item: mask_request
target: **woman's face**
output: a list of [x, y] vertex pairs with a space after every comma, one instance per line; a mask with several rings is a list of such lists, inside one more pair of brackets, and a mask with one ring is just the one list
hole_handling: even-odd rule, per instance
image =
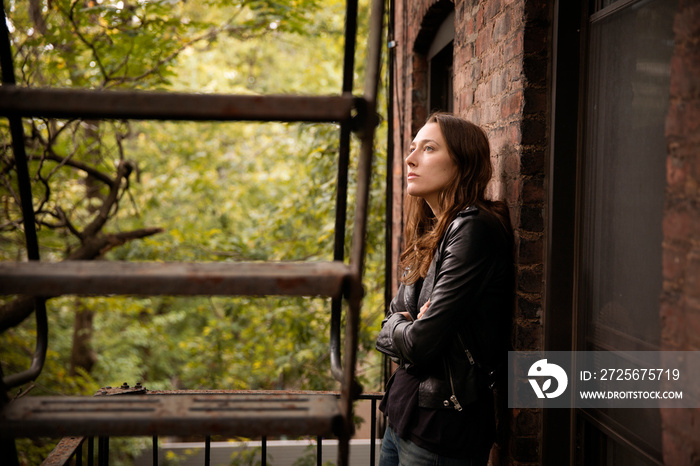
[[410, 147], [409, 154], [406, 159], [407, 169], [407, 194], [425, 199], [435, 215], [440, 214], [438, 202], [438, 195], [452, 180], [457, 167], [448, 152], [447, 146], [438, 124], [433, 122], [426, 124], [417, 134]]

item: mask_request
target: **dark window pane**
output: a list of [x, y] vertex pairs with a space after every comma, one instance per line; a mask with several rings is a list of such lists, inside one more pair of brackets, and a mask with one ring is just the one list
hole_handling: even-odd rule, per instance
[[[582, 221], [577, 300], [585, 320], [583, 350], [658, 350], [660, 341], [659, 299], [662, 287], [662, 219], [665, 194], [667, 149], [664, 133], [670, 82], [670, 63], [673, 46], [672, 24], [676, 8], [675, 1], [653, 0], [633, 4], [591, 22], [584, 150], [582, 164]], [[642, 451], [651, 452], [661, 457], [661, 425], [658, 410], [633, 410], [611, 409], [597, 413], [603, 423]], [[603, 443], [606, 454], [599, 464], [617, 465], [630, 452], [608, 438]], [[603, 6], [614, 2], [604, 1]]]
[[662, 284], [661, 273], [662, 214], [664, 198], [666, 149], [664, 126], [668, 103], [672, 34], [673, 2], [658, 0], [646, 3], [642, 9], [632, 7], [592, 25], [584, 166], [583, 229], [579, 295], [582, 308], [588, 317], [587, 346], [628, 350], [654, 350], [659, 344], [659, 298]]

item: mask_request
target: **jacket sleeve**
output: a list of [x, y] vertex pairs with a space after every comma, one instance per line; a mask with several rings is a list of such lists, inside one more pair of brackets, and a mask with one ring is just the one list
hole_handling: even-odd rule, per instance
[[388, 312], [382, 323], [382, 327], [377, 339], [376, 345], [376, 349], [396, 360], [400, 359], [400, 355], [394, 346], [392, 337], [394, 328], [397, 322], [405, 322], [409, 321], [400, 313], [406, 311], [405, 300], [405, 285], [401, 284], [395, 296], [390, 304]]
[[498, 235], [489, 223], [484, 221], [478, 215], [461, 218], [456, 227], [449, 229], [441, 247], [439, 268], [430, 298], [430, 304], [427, 311], [420, 320], [410, 321], [391, 316], [384, 325], [384, 330], [391, 333], [392, 346], [400, 358], [411, 363], [418, 368], [435, 364], [454, 339], [458, 329], [464, 325], [470, 313], [473, 313], [485, 284], [489, 267], [493, 266]]

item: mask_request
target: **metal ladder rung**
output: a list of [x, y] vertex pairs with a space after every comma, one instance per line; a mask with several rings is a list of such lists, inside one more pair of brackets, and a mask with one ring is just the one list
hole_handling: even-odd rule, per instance
[[196, 435], [223, 435], [252, 437], [286, 435], [318, 435], [322, 436], [339, 435], [343, 424], [337, 397], [330, 395], [287, 395], [190, 394], [186, 395], [135, 395], [79, 397], [25, 397], [10, 402], [0, 414], [0, 435], [13, 437], [110, 436], [142, 436], [165, 435], [181, 436]]
[[49, 297], [68, 294], [89, 295], [225, 295], [267, 296], [271, 295], [340, 297], [346, 280], [351, 277], [351, 267], [339, 261], [321, 262], [278, 262], [258, 263], [226, 262], [204, 263], [173, 263], [101, 261], [66, 261], [55, 263], [31, 261], [27, 262], [0, 262], [0, 294], [20, 294], [45, 296]]
[[103, 119], [172, 120], [205, 121], [270, 121], [341, 122], [350, 120], [355, 98], [349, 94], [329, 96], [271, 95], [262, 96], [253, 95], [196, 94], [141, 91], [112, 91], [46, 88], [24, 88], [4, 84], [0, 89], [0, 115], [11, 117], [37, 117]]

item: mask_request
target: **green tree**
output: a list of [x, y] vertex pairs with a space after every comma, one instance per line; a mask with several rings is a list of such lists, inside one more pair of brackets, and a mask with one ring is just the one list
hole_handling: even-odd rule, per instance
[[[102, 238], [102, 246], [79, 258], [118, 260], [328, 260], [332, 257], [333, 223], [338, 130], [335, 125], [234, 123], [108, 122], [34, 119], [25, 121], [32, 174], [35, 180], [42, 259], [53, 260], [72, 258], [88, 244], [87, 237]], [[341, 78], [344, 2], [286, 1], [251, 2], [107, 1], [53, 1], [46, 5], [37, 0], [9, 7], [18, 74], [26, 85], [262, 94], [275, 93], [339, 93]], [[150, 389], [191, 388], [282, 388], [335, 389], [328, 366], [328, 301], [319, 298], [229, 298], [115, 297], [83, 298], [63, 297], [50, 300], [51, 342], [47, 365], [33, 392], [88, 393], [100, 385], [142, 382]], [[371, 352], [372, 330], [382, 315], [383, 266], [383, 151], [379, 151], [372, 191], [362, 350]], [[0, 235], [2, 260], [17, 260], [24, 256], [8, 127], [2, 126], [1, 180], [2, 216]], [[22, 370], [28, 361], [28, 342], [33, 341], [31, 324], [26, 323], [3, 333], [0, 351], [5, 374]], [[109, 214], [99, 228], [89, 228], [101, 211]], [[0, 324], [5, 321], [14, 299], [0, 309]], [[86, 360], [70, 360], [71, 347]], [[360, 374], [371, 378], [371, 363]], [[362, 63], [363, 47], [358, 47], [358, 63]]]

